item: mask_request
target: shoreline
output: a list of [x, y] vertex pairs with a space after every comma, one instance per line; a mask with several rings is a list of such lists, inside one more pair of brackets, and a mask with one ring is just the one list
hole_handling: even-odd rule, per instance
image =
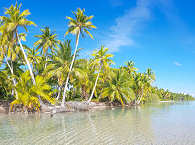
[[[83, 101], [84, 102], [73, 101], [69, 101], [65, 103], [65, 107], [63, 107], [59, 105], [48, 105], [44, 104], [40, 109], [40, 111], [39, 113], [53, 114], [60, 113], [70, 112], [85, 111], [96, 110], [109, 108], [116, 107], [122, 107], [121, 105], [117, 104], [110, 104], [106, 102], [92, 102], [88, 103]], [[14, 108], [14, 109], [15, 110], [10, 112], [10, 102], [8, 101], [0, 101], [0, 113], [8, 114], [21, 113], [28, 114], [37, 113], [35, 112], [28, 112], [26, 109], [24, 112], [22, 105], [19, 105]], [[125, 105], [128, 106], [133, 106], [131, 105]]]
[[[84, 101], [83, 102], [75, 101], [69, 101], [67, 102], [66, 102], [64, 107], [63, 107], [59, 105], [48, 105], [44, 104], [40, 109], [40, 112], [38, 112], [39, 113], [51, 114], [51, 116], [57, 113], [75, 112], [89, 111], [94, 110], [99, 110], [111, 108], [122, 107], [120, 108], [127, 107], [140, 106], [138, 105], [131, 104], [122, 106], [123, 105], [117, 104], [111, 104], [107, 102], [92, 102], [88, 103]], [[19, 105], [15, 107], [14, 111], [10, 112], [10, 102], [8, 101], [0, 101], [0, 113], [7, 114], [12, 114], [19, 113], [30, 114], [37, 113], [37, 112], [28, 112], [26, 109], [24, 112], [22, 105]], [[159, 101], [159, 103], [174, 103], [177, 101], [172, 100], [169, 100], [165, 101]]]
[[169, 101], [160, 101], [160, 103], [174, 103], [176, 101], [172, 100], [167, 100]]

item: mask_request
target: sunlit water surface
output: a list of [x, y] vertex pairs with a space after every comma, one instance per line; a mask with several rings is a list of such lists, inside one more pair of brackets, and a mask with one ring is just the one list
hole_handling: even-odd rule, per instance
[[174, 104], [165, 103], [153, 105], [146, 105], [129, 109], [123, 109], [119, 108], [86, 112], [66, 113], [53, 115], [52, 119], [49, 115], [44, 114], [38, 115], [10, 115], [0, 114], [0, 144], [6, 145], [11, 145], [15, 144], [22, 145], [53, 145], [57, 144], [84, 145], [152, 145], [195, 145], [195, 102], [176, 103]]

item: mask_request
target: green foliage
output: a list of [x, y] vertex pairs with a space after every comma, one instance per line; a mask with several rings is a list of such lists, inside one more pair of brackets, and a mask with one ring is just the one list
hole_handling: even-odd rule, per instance
[[152, 93], [149, 98], [148, 96], [145, 101], [147, 103], [159, 103], [160, 100], [158, 95], [156, 94], [154, 94]]
[[123, 71], [124, 70], [116, 69], [118, 70], [113, 70], [113, 71], [109, 80], [109, 81], [106, 82], [101, 94], [102, 99], [103, 98], [108, 97], [108, 99], [112, 102], [116, 100], [120, 102], [123, 106], [125, 102], [126, 103], [130, 103], [135, 97], [134, 90], [133, 92], [132, 87], [133, 81], [128, 78], [128, 74]]
[[[77, 11], [73, 12], [74, 18], [68, 16], [68, 29], [65, 35], [70, 33], [76, 35], [76, 47], [74, 55], [73, 53], [71, 40], [65, 40], [59, 41], [56, 34], [47, 27], [41, 30], [41, 34], [35, 36], [38, 40], [34, 42], [34, 46], [18, 45], [19, 38], [24, 41], [26, 40], [26, 34], [22, 32], [19, 28], [24, 28], [26, 33], [28, 26], [36, 24], [26, 18], [30, 14], [29, 10], [20, 11], [22, 5], [14, 4], [16, 5], [11, 5], [0, 18], [0, 100], [12, 100], [11, 107], [20, 104], [29, 110], [34, 110], [39, 111], [41, 103], [40, 100], [54, 104], [56, 103], [56, 98], [60, 100], [65, 87], [66, 81], [68, 85], [66, 100], [75, 100], [80, 101], [87, 100], [91, 100], [96, 102], [101, 101], [108, 101], [111, 103], [116, 102], [122, 105], [129, 104], [135, 104], [157, 102], [160, 100], [169, 100], [184, 101], [195, 100], [192, 96], [186, 94], [169, 92], [169, 90], [160, 89], [152, 85], [156, 78], [153, 71], [149, 68], [144, 72], [139, 72], [133, 61], [129, 61], [123, 66], [116, 68], [112, 59], [113, 55], [109, 53], [109, 48], [106, 48], [102, 45], [100, 49], [96, 50], [91, 54], [92, 58], [86, 59], [82, 58], [77, 49], [80, 33], [84, 38], [84, 34], [86, 34], [93, 38], [89, 30], [96, 28], [91, 21], [94, 16], [87, 16], [84, 9], [77, 9]], [[34, 75], [35, 83], [31, 82], [32, 75]], [[26, 68], [32, 67], [31, 74]], [[27, 53], [27, 58], [25, 58], [25, 53]], [[30, 64], [26, 65], [29, 60]], [[24, 51], [21, 47], [25, 49]]]
[[54, 50], [55, 47], [56, 49], [58, 42], [59, 44], [59, 40], [56, 39], [56, 34], [53, 34], [49, 28], [50, 27], [46, 27], [43, 29], [41, 29], [41, 33], [43, 34], [39, 35], [35, 35], [35, 37], [39, 39], [40, 40], [38, 40], [34, 43], [34, 47], [37, 47], [36, 51], [40, 50], [42, 54], [46, 55], [47, 54], [49, 50], [53, 52]]
[[75, 34], [73, 35], [77, 35], [81, 33], [81, 37], [82, 35], [84, 38], [84, 33], [86, 33], [92, 38], [93, 38], [92, 34], [87, 30], [90, 30], [94, 28], [96, 28], [93, 24], [92, 26], [92, 22], [88, 20], [90, 20], [94, 17], [92, 16], [87, 16], [84, 14], [85, 10], [83, 9], [82, 11], [79, 7], [76, 12], [73, 12], [73, 13], [75, 17], [75, 19], [70, 17], [66, 17], [69, 21], [68, 25], [69, 27], [69, 28], [65, 35], [69, 34], [70, 33]]
[[12, 97], [9, 96], [13, 95], [11, 93], [13, 85], [12, 84], [11, 79], [8, 75], [6, 71], [0, 71], [0, 100], [11, 100]]
[[155, 93], [160, 97], [158, 98], [162, 101], [172, 100], [177, 101], [188, 101], [195, 100], [195, 97], [194, 99], [191, 95], [182, 93], [175, 93], [171, 92], [168, 90], [161, 89], [155, 88]]
[[37, 75], [35, 79], [36, 81], [36, 85], [32, 84], [31, 79], [29, 72], [30, 71], [26, 71], [26, 72], [21, 74], [17, 81], [16, 89], [18, 93], [18, 97], [17, 95], [15, 99], [11, 104], [11, 108], [16, 104], [22, 104], [27, 108], [32, 108], [38, 111], [40, 106], [39, 97], [43, 99], [44, 100], [48, 101], [53, 104], [55, 103], [55, 101], [51, 96], [50, 92], [51, 88], [46, 82], [46, 78], [45, 80], [42, 76]]

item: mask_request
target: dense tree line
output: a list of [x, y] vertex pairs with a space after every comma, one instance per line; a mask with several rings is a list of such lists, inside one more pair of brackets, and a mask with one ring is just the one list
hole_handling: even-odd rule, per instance
[[193, 100], [192, 96], [183, 94], [172, 93], [152, 86], [152, 84], [155, 80], [155, 74], [150, 68], [142, 73], [137, 70], [133, 61], [130, 61], [126, 64], [117, 68], [113, 66], [114, 62], [112, 60], [113, 55], [109, 53], [109, 48], [105, 48], [103, 45], [92, 53], [88, 60], [81, 57], [83, 56], [78, 57], [80, 53], [80, 48], [78, 50], [79, 40], [86, 35], [90, 36], [93, 40], [93, 36], [89, 31], [96, 28], [91, 21], [94, 16], [87, 16], [84, 9], [77, 9], [73, 14], [74, 17], [67, 17], [68, 23], [67, 31], [65, 35], [71, 34], [75, 35], [75, 48], [73, 53], [71, 41], [67, 39], [61, 40], [58, 39], [56, 34], [51, 31], [49, 27], [41, 29], [40, 34], [35, 36], [37, 40], [33, 46], [26, 46], [21, 43], [26, 40], [26, 34], [29, 26], [35, 26], [35, 23], [26, 18], [30, 14], [29, 10], [21, 11], [21, 6], [16, 3], [5, 10], [4, 16], [0, 16], [0, 99], [5, 100], [12, 100], [11, 106], [18, 104], [22, 104], [27, 108], [32, 108], [38, 111], [41, 104], [48, 102], [52, 104], [60, 103], [63, 107], [65, 102], [65, 101], [74, 100], [90, 102], [91, 101], [103, 101], [112, 103], [129, 104], [138, 104], [152, 101], [153, 100]]

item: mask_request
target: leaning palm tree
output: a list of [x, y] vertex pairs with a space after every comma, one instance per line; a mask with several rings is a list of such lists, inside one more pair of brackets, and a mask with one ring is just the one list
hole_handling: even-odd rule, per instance
[[152, 91], [152, 85], [150, 85], [154, 82], [152, 81], [155, 81], [155, 75], [153, 71], [151, 70], [153, 69], [148, 68], [144, 74], [143, 77], [144, 86], [143, 93], [142, 97], [139, 99], [138, 104], [142, 101], [142, 102], [149, 98], [150, 95], [151, 97]]
[[144, 73], [137, 73], [134, 79], [135, 84], [134, 87], [136, 94], [136, 98], [135, 102], [136, 104], [140, 104], [143, 99], [151, 90], [151, 84], [155, 79], [155, 75], [152, 71], [151, 69], [146, 69], [148, 70]]
[[92, 55], [94, 58], [94, 62], [93, 62], [96, 67], [97, 67], [98, 71], [98, 72], [94, 86], [90, 97], [88, 101], [86, 102], [90, 102], [93, 97], [96, 87], [99, 77], [100, 73], [103, 67], [104, 68], [109, 68], [109, 66], [112, 62], [113, 63], [111, 59], [110, 58], [114, 56], [111, 54], [107, 54], [107, 53], [109, 49], [108, 48], [104, 48], [103, 44], [100, 49], [100, 50], [94, 52]]
[[146, 76], [142, 73], [137, 73], [134, 79], [134, 86], [133, 86], [135, 93], [136, 91], [136, 96], [135, 101], [134, 99], [135, 104], [139, 104], [140, 103], [142, 98], [144, 94], [144, 90], [145, 84], [147, 80], [146, 81]]
[[28, 60], [27, 56], [24, 49], [20, 39], [20, 35], [18, 33], [18, 29], [19, 27], [24, 28], [27, 32], [27, 26], [34, 25], [35, 25], [35, 23], [31, 21], [29, 21], [26, 17], [31, 14], [30, 13], [29, 10], [25, 10], [22, 12], [20, 11], [21, 5], [22, 4], [18, 5], [16, 1], [15, 7], [14, 5], [9, 6], [11, 7], [7, 9], [6, 8], [5, 15], [8, 15], [6, 16], [1, 16], [1, 22], [0, 31], [4, 31], [4, 33], [11, 33], [12, 35], [12, 41], [16, 42], [15, 43], [16, 46], [18, 41], [19, 42], [20, 48], [23, 54], [27, 65], [30, 72], [31, 78], [34, 84], [36, 84], [33, 72], [29, 61]]
[[67, 18], [69, 21], [69, 28], [67, 32], [64, 34], [66, 35], [70, 33], [76, 35], [76, 42], [75, 49], [69, 71], [66, 81], [64, 89], [62, 103], [61, 105], [64, 106], [66, 93], [67, 88], [70, 75], [74, 63], [77, 50], [79, 41], [80, 33], [84, 38], [84, 33], [87, 33], [93, 40], [93, 37], [89, 31], [90, 30], [93, 28], [97, 28], [93, 25], [92, 26], [92, 22], [90, 20], [94, 17], [92, 16], [88, 16], [84, 14], [85, 10], [83, 9], [82, 11], [79, 7], [76, 12], [73, 12], [73, 13], [75, 17], [75, 19], [70, 17], [67, 17]]
[[[5, 37], [3, 36], [6, 36], [0, 33], [0, 49], [1, 63], [3, 63], [4, 58], [6, 63], [6, 64], [8, 67], [11, 73], [11, 75], [14, 75], [12, 61], [13, 60], [12, 57], [13, 59], [12, 55], [13, 57], [12, 53], [13, 53], [12, 49], [8, 49], [8, 46], [5, 44], [10, 44], [9, 41], [8, 41], [4, 39]], [[16, 86], [16, 82], [15, 78], [12, 78], [13, 85]], [[10, 62], [9, 60], [8, 56], [9, 57], [11, 58]], [[16, 94], [18, 93], [16, 92], [15, 92]]]
[[[12, 35], [10, 33], [6, 33], [3, 31], [1, 31], [0, 34], [1, 34], [0, 37], [0, 55], [2, 60], [5, 60], [5, 62], [8, 68], [9, 68], [9, 72], [11, 73], [12, 78], [13, 86], [16, 86], [16, 82], [17, 83], [15, 78], [14, 77], [15, 73], [14, 71], [16, 67], [16, 66], [13, 65], [15, 64], [19, 64], [15, 62], [19, 62], [18, 59], [19, 50], [20, 50], [18, 46], [17, 45], [13, 45], [13, 41], [10, 40], [10, 39]], [[17, 92], [14, 88], [15, 92], [16, 98], [17, 96]]]

